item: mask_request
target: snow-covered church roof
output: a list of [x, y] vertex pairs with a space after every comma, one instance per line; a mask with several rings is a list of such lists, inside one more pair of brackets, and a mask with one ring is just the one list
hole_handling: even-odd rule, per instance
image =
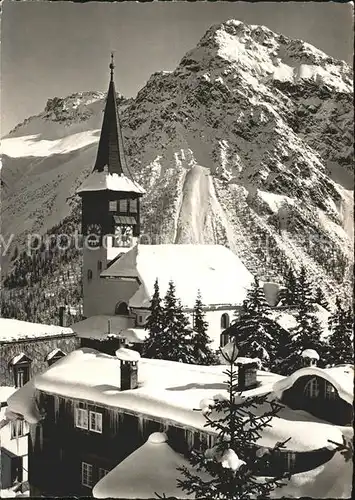
[[292, 387], [299, 378], [306, 376], [317, 376], [323, 378], [333, 385], [342, 399], [352, 405], [354, 397], [354, 368], [351, 364], [346, 364], [324, 369], [315, 366], [302, 368], [285, 378], [276, 382], [273, 388], [274, 393], [280, 395], [286, 390]]
[[77, 191], [77, 195], [84, 192], [110, 190], [111, 191], [133, 193], [142, 195], [146, 192], [138, 183], [122, 174], [121, 176], [116, 173], [111, 173], [103, 171], [93, 171], [84, 181]]
[[202, 295], [202, 300], [205, 305], [237, 305], [242, 303], [246, 296], [247, 290], [253, 281], [253, 277], [238, 257], [229, 249], [221, 245], [166, 244], [160, 245], [140, 245], [136, 246], [101, 273], [101, 277], [130, 277], [135, 276], [139, 278], [141, 285], [129, 302], [130, 307], [149, 307], [151, 298], [154, 292], [154, 282], [158, 278], [161, 297], [165, 295], [170, 279], [174, 282], [176, 289], [176, 295], [182, 302], [185, 307], [193, 308], [199, 289]]

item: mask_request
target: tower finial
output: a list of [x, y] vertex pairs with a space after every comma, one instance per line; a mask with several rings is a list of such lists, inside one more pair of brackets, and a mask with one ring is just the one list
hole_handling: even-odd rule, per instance
[[113, 81], [114, 67], [115, 69], [114, 60], [114, 54], [115, 53], [111, 52], [111, 62], [109, 66], [110, 70], [111, 81]]

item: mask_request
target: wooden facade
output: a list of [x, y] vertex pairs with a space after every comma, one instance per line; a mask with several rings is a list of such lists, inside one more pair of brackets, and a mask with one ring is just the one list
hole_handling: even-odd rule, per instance
[[353, 419], [353, 406], [342, 399], [333, 385], [322, 377], [311, 375], [298, 378], [293, 386], [283, 392], [281, 402], [293, 409], [301, 409], [321, 419], [336, 425], [348, 426], [352, 425]]
[[[97, 404], [92, 402], [69, 399], [41, 392], [37, 392], [38, 407], [45, 410], [45, 419], [32, 428], [29, 438], [29, 482], [31, 486], [31, 496], [90, 496], [92, 488], [102, 476], [102, 471], [110, 471], [130, 454], [144, 443], [152, 432], [166, 432], [170, 445], [178, 452], [186, 456], [191, 449], [202, 449], [213, 446], [214, 436], [189, 428], [184, 427], [176, 422], [143, 415]], [[276, 475], [279, 471], [290, 470], [295, 473], [312, 469], [330, 460], [334, 452], [327, 449], [321, 449], [308, 452], [297, 453], [283, 451], [273, 456], [263, 469], [258, 470], [259, 475]], [[102, 425], [100, 433], [76, 427], [75, 414], [77, 408], [102, 414]], [[90, 465], [92, 473], [91, 478], [91, 488], [82, 484], [82, 463]], [[256, 455], [257, 447], [250, 450], [250, 460]]]

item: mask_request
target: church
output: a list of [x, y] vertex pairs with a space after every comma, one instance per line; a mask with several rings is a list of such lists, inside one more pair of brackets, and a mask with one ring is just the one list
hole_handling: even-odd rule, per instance
[[110, 353], [116, 347], [115, 340], [119, 338], [133, 344], [140, 344], [147, 334], [144, 326], [148, 315], [155, 280], [158, 279], [161, 297], [165, 296], [170, 281], [174, 282], [177, 296], [181, 301], [185, 312], [193, 325], [193, 307], [199, 291], [201, 294], [207, 321], [209, 325], [208, 332], [214, 349], [224, 344], [222, 332], [227, 328], [242, 304], [253, 277], [240, 260], [232, 251], [221, 245], [170, 244], [152, 245], [140, 243], [142, 214], [140, 201], [146, 192], [134, 179], [125, 158], [123, 139], [118, 110], [114, 79], [114, 61], [111, 55], [109, 84], [96, 160], [93, 170], [76, 192], [82, 198], [82, 232], [84, 240], [82, 280], [83, 284], [84, 320], [75, 324], [73, 328], [81, 339], [82, 345], [102, 350], [106, 341], [113, 343], [106, 352]]

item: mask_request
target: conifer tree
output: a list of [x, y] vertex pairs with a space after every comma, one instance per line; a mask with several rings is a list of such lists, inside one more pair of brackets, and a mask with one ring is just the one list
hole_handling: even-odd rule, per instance
[[321, 305], [324, 309], [329, 310], [329, 304], [325, 297], [325, 296], [321, 288], [318, 286], [316, 289], [314, 300], [315, 303]]
[[164, 299], [164, 304], [162, 320], [162, 328], [159, 357], [163, 359], [188, 363], [193, 363], [192, 333], [187, 316], [183, 312], [180, 300], [176, 298], [175, 291], [175, 284], [170, 280], [166, 295]]
[[351, 308], [346, 309], [342, 307], [339, 297], [336, 297], [336, 309], [330, 317], [329, 320], [329, 329], [331, 333], [330, 337], [328, 338], [326, 358], [327, 363], [331, 365], [343, 364], [347, 363], [352, 364], [354, 361], [354, 354], [352, 337], [353, 333], [353, 313]]
[[261, 361], [264, 368], [268, 368], [272, 362], [277, 345], [278, 325], [268, 317], [270, 309], [265, 298], [264, 291], [260, 288], [258, 279], [255, 277], [254, 282], [247, 294], [247, 297], [243, 304], [243, 309], [238, 319], [229, 327], [228, 332], [230, 336], [237, 344], [241, 356], [252, 357], [258, 357]]
[[[287, 441], [276, 443], [274, 448], [263, 448], [258, 445], [258, 440], [269, 423], [278, 413], [281, 408], [276, 401], [268, 400], [267, 395], [244, 398], [238, 389], [237, 380], [237, 373], [234, 365], [237, 354], [235, 343], [231, 342], [220, 351], [229, 365], [225, 372], [226, 378], [226, 396], [219, 394], [212, 399], [201, 400], [200, 407], [206, 419], [205, 427], [210, 429], [216, 433], [216, 439], [213, 447], [199, 450], [193, 450], [189, 459], [196, 473], [192, 472], [186, 467], [177, 468], [182, 474], [182, 479], [178, 479], [178, 485], [183, 491], [197, 499], [216, 500], [241, 500], [253, 498], [268, 498], [273, 490], [282, 485], [282, 480], [290, 477], [290, 472], [274, 467], [278, 470], [277, 477], [270, 466], [274, 461]], [[259, 415], [253, 410], [262, 404], [267, 408], [263, 414]], [[204, 478], [200, 472], [207, 473]]]
[[194, 330], [192, 340], [194, 361], [196, 364], [209, 365], [217, 362], [217, 358], [212, 351], [209, 345], [212, 342], [207, 333], [208, 325], [207, 321], [205, 321], [205, 314], [203, 310], [203, 305], [200, 291], [198, 291], [194, 309], [193, 330]]
[[281, 300], [283, 305], [288, 306], [297, 306], [297, 282], [295, 274], [291, 266], [289, 268], [285, 277], [285, 288], [281, 294], [282, 298]]
[[305, 266], [302, 266], [296, 282], [296, 305], [301, 309], [308, 312], [314, 310], [314, 300], [312, 286], [307, 277], [307, 272]]
[[149, 358], [155, 358], [159, 357], [161, 337], [162, 332], [163, 312], [163, 308], [161, 302], [158, 279], [155, 280], [154, 287], [154, 293], [151, 300], [150, 311], [150, 315], [148, 316], [145, 328], [148, 332], [148, 336], [145, 340], [143, 344], [143, 355]]
[[324, 342], [321, 340], [322, 328], [317, 316], [313, 312], [309, 310], [308, 300], [307, 298], [304, 305], [301, 305], [296, 315], [297, 326], [291, 330], [289, 340], [283, 347], [284, 358], [279, 363], [280, 370], [278, 371], [283, 375], [288, 375], [301, 368], [302, 366], [302, 352], [307, 349], [313, 349], [320, 355], [320, 365], [324, 364], [325, 346]]

